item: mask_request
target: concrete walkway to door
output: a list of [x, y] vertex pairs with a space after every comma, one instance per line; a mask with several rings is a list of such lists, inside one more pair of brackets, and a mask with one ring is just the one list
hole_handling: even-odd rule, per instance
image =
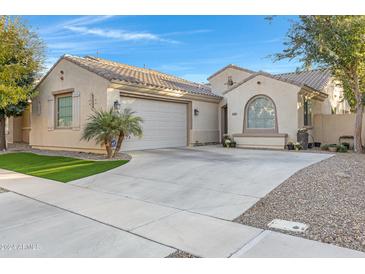
[[[65, 184], [8, 171], [0, 170], [0, 186], [14, 193], [0, 193], [0, 205], [8, 213], [0, 215], [0, 241], [11, 243], [40, 243], [40, 249], [33, 252], [17, 252], [15, 256], [34, 257], [65, 257], [72, 256], [95, 257], [163, 257], [179, 249], [202, 257], [364, 257], [364, 253], [338, 247], [239, 224], [213, 216], [217, 212], [224, 216], [221, 209], [215, 212], [211, 207], [208, 214], [178, 208], [135, 198], [122, 193], [110, 193], [73, 184]], [[203, 176], [199, 171], [204, 165], [200, 156], [191, 157], [195, 150], [185, 149], [181, 150], [163, 150], [181, 154], [182, 159], [193, 160], [201, 168], [195, 169], [197, 176]], [[199, 150], [198, 154], [206, 154], [203, 162], [215, 161], [212, 156], [218, 156], [216, 152]], [[107, 183], [112, 172], [107, 172], [95, 177]], [[154, 163], [155, 167], [158, 162], [163, 165], [168, 163], [157, 155]], [[0, 258], [12, 255], [1, 250]], [[221, 186], [212, 184], [213, 188], [202, 188], [211, 191]], [[146, 164], [146, 170], [140, 170], [138, 174], [149, 174]], [[230, 157], [221, 152], [221, 164], [222, 159]], [[147, 153], [157, 154], [151, 151], [139, 153], [143, 156]], [[230, 172], [226, 174], [227, 180], [231, 176]], [[239, 162], [238, 157], [234, 157], [235, 161]], [[118, 168], [113, 171], [123, 172]], [[132, 160], [130, 169], [134, 168]], [[312, 161], [306, 159], [307, 164]], [[118, 183], [123, 184], [121, 178]], [[250, 158], [255, 158], [252, 153]]]

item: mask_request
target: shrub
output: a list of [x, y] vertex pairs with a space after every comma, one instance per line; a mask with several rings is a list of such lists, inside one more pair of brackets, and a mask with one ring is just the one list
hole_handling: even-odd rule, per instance
[[327, 151], [329, 146], [328, 144], [324, 144], [322, 145], [321, 145], [320, 149], [324, 151]]
[[293, 144], [295, 145], [294, 146], [295, 150], [299, 150], [303, 149], [303, 145], [302, 147], [301, 143], [297, 142]]
[[230, 147], [231, 141], [229, 138], [226, 138], [224, 141], [224, 143], [226, 147]]
[[338, 150], [337, 151], [342, 153], [346, 153], [348, 150], [348, 148], [344, 145], [342, 144], [338, 146]]
[[350, 143], [346, 142], [343, 142], [340, 144], [344, 146], [348, 149], [346, 150], [350, 149]]

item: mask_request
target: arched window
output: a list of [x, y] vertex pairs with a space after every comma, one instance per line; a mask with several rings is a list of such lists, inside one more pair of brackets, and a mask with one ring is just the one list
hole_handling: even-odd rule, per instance
[[263, 95], [259, 95], [250, 99], [247, 104], [245, 110], [245, 116], [244, 131], [250, 133], [250, 132], [265, 133], [276, 133], [277, 131], [276, 111], [274, 102], [267, 96]]

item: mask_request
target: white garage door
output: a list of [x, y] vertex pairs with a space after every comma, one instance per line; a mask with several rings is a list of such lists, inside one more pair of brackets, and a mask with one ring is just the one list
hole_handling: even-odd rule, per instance
[[143, 137], [140, 139], [136, 137], [127, 138], [122, 146], [122, 151], [136, 150], [160, 148], [178, 147], [187, 146], [187, 104], [160, 101], [125, 97], [121, 97], [121, 108], [129, 108], [136, 112], [137, 115], [143, 118]]

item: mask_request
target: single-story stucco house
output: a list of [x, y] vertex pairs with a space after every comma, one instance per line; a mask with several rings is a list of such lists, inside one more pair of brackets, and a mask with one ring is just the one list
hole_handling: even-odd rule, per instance
[[132, 137], [127, 139], [122, 147], [123, 151], [146, 149], [176, 147], [221, 142], [224, 134], [232, 136], [240, 147], [255, 147], [283, 149], [288, 141], [296, 141], [297, 128], [306, 127], [312, 129], [313, 115], [317, 113], [329, 114], [348, 112], [348, 106], [342, 99], [342, 92], [331, 76], [329, 70], [315, 70], [306, 72], [275, 75], [263, 72], [256, 72], [233, 65], [228, 65], [208, 78], [209, 84], [196, 83], [150, 69], [140, 68], [89, 56], [83, 57], [64, 55], [54, 65], [36, 86], [37, 94], [28, 110], [22, 116], [8, 119], [8, 143], [21, 142], [29, 143], [33, 148], [97, 152], [104, 152], [104, 148], [92, 142], [81, 140], [82, 131], [93, 109], [130, 108], [144, 119], [143, 127], [144, 133], [141, 139]]

